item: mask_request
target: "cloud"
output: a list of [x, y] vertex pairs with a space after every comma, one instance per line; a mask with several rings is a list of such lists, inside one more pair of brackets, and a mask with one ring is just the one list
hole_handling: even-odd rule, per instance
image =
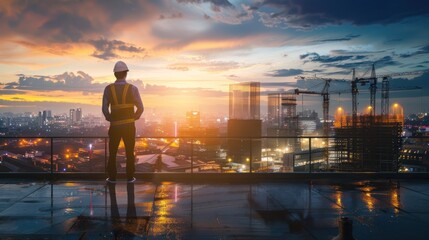
[[[29, 48], [35, 48], [46, 51], [54, 46], [58, 49], [58, 45], [77, 44], [87, 43], [92, 40], [92, 44], [96, 44], [101, 35], [105, 39], [117, 38], [119, 32], [122, 34], [127, 27], [134, 27], [147, 24], [159, 17], [159, 9], [165, 1], [140, 1], [118, 0], [114, 1], [96, 0], [81, 1], [69, 0], [58, 1], [54, 0], [36, 0], [32, 1], [20, 0], [13, 1], [2, 1], [0, 4], [0, 32], [2, 32], [1, 38], [9, 40]], [[103, 58], [108, 58], [114, 55], [114, 53], [97, 49], [100, 53], [95, 53], [94, 56]], [[129, 45], [124, 43], [122, 51], [128, 51], [132, 50]], [[20, 40], [25, 39], [25, 42]]]
[[234, 74], [229, 74], [231, 75], [226, 75], [227, 78], [238, 78], [238, 76]]
[[62, 74], [58, 75], [48, 76], [28, 76], [22, 74], [18, 75], [18, 82], [7, 83], [5, 87], [7, 89], [36, 90], [48, 91], [53, 90], [76, 91], [100, 91], [104, 88], [105, 84], [94, 83], [93, 78], [89, 75], [79, 70], [77, 73], [70, 72], [66, 72]]
[[304, 71], [300, 69], [277, 69], [279, 70], [275, 70], [269, 73], [265, 74], [266, 76], [275, 77], [286, 77], [299, 75], [303, 73], [304, 73]]
[[398, 55], [402, 58], [406, 58], [413, 57], [419, 55], [428, 54], [429, 52], [429, 45], [425, 45], [427, 46], [424, 46], [418, 49], [417, 51], [409, 53], [400, 54]]
[[303, 62], [305, 63], [310, 62], [329, 63], [337, 62], [341, 61], [350, 60], [359, 60], [364, 58], [367, 56], [359, 55], [355, 56], [351, 55], [341, 55], [337, 56], [321, 55], [317, 54], [319, 53], [311, 52], [313, 53], [308, 53], [300, 55], [300, 59], [305, 61]]
[[[202, 5], [202, 7], [198, 6], [197, 11], [202, 11], [203, 15], [206, 20], [211, 20], [211, 21], [223, 23], [235, 25], [253, 19], [253, 10], [250, 9], [249, 6], [243, 3], [235, 5], [230, 2], [231, 1], [225, 0], [177, 0], [178, 3], [194, 4], [195, 5]], [[210, 10], [206, 9], [203, 5], [208, 4], [210, 5]]]
[[[96, 83], [92, 77], [84, 72], [80, 71], [76, 73], [70, 72], [66, 72], [62, 74], [50, 76], [29, 76], [20, 74], [17, 82], [6, 83], [2, 89], [0, 89], [0, 94], [9, 95], [20, 94], [24, 94], [29, 91], [32, 91], [32, 94], [37, 93], [38, 96], [47, 96], [52, 97], [52, 94], [46, 94], [46, 92], [54, 91], [81, 92], [85, 95], [102, 94], [107, 84], [105, 83]], [[128, 79], [127, 82], [134, 85], [139, 89], [141, 94], [167, 95], [171, 94], [172, 95], [182, 94], [185, 92], [195, 94], [202, 97], [206, 96], [225, 96], [226, 93], [221, 91], [204, 88], [183, 88], [171, 87], [160, 85], [143, 84], [143, 81], [139, 79]], [[64, 94], [60, 92], [59, 94]]]
[[212, 10], [215, 11], [219, 12], [220, 10], [220, 8], [232, 8], [235, 6], [232, 4], [227, 0], [177, 0], [177, 2], [182, 3], [200, 4], [203, 3], [210, 3], [211, 7]]
[[8, 88], [8, 86], [7, 86], [2, 89], [0, 89], [0, 95], [12, 95], [21, 94], [22, 92], [23, 91]]
[[169, 65], [167, 68], [171, 70], [184, 71], [189, 71], [189, 68], [186, 66], [184, 66], [180, 64], [171, 64], [173, 65]]
[[427, 66], [422, 65], [418, 64], [420, 65], [417, 65], [413, 68], [427, 68]]
[[[353, 68], [358, 68], [364, 66], [370, 66], [373, 64], [375, 64], [377, 68], [380, 68], [388, 66], [396, 66], [400, 64], [398, 61], [394, 60], [392, 56], [381, 56], [377, 58], [371, 57], [370, 59], [369, 55], [341, 55], [341, 53], [353, 53], [341, 50], [333, 50], [331, 55], [320, 55], [317, 53], [313, 52], [302, 54], [298, 57], [305, 63], [310, 63], [308, 62], [316, 63], [320, 63], [320, 67], [333, 67], [337, 68], [346, 69], [349, 71]], [[361, 51], [357, 53], [362, 53]], [[342, 72], [338, 72], [341, 74]]]
[[362, 50], [352, 50], [338, 49], [329, 50], [332, 55], [372, 55], [381, 53], [385, 53], [387, 51], [383, 50], [374, 51]]
[[338, 38], [332, 38], [322, 39], [311, 41], [314, 43], [321, 43], [332, 42], [336, 42], [349, 41], [356, 38], [360, 37], [360, 35], [349, 34], [344, 37]]
[[102, 38], [101, 39], [95, 40], [90, 40], [89, 43], [94, 46], [97, 50], [91, 55], [93, 56], [104, 60], [108, 60], [114, 58], [118, 58], [120, 53], [133, 53], [140, 54], [145, 52], [145, 48], [137, 47], [131, 44], [118, 40], [109, 40]]
[[183, 14], [179, 12], [180, 13], [175, 13], [168, 15], [161, 14], [159, 18], [160, 20], [169, 19], [178, 19], [183, 18]]
[[301, 28], [306, 29], [329, 24], [334, 25], [349, 23], [356, 25], [383, 24], [398, 22], [408, 17], [424, 15], [429, 13], [429, 4], [423, 1], [414, 1], [412, 5], [406, 0], [392, 0], [388, 2], [381, 0], [363, 0], [358, 2], [354, 2], [339, 0], [320, 1], [316, 0], [291, 0], [287, 1], [279, 0], [262, 0], [255, 3], [251, 8], [258, 11], [260, 17], [260, 21], [267, 26], [272, 27], [284, 27]]
[[400, 63], [395, 60], [390, 56], [385, 56], [380, 58], [379, 58], [372, 61], [368, 60], [364, 61], [359, 61], [344, 63], [330, 63], [322, 64], [322, 66], [329, 67], [333, 67], [350, 70], [350, 69], [365, 66], [370, 66], [375, 63], [376, 68], [382, 68], [388, 66], [396, 66], [400, 64]]
[[67, 12], [59, 12], [47, 20], [43, 25], [39, 27], [42, 33], [46, 33], [51, 34], [51, 38], [56, 41], [63, 42], [78, 42], [82, 40], [86, 32], [94, 32], [95, 28], [92, 24], [88, 18], [71, 13]]

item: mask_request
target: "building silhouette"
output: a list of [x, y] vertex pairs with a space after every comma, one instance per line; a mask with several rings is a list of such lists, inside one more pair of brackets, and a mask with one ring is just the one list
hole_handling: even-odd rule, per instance
[[256, 82], [247, 82], [230, 85], [229, 102], [228, 138], [228, 152], [227, 161], [233, 163], [249, 164], [251, 160], [255, 166], [261, 159], [261, 147], [262, 123], [260, 119], [260, 83]]

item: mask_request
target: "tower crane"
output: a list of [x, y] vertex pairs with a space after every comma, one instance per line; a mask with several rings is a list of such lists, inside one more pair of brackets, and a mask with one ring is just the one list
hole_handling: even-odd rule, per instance
[[371, 71], [371, 76], [366, 78], [358, 78], [357, 79], [355, 70], [353, 67], [352, 74], [352, 83], [351, 81], [352, 89], [351, 91], [352, 95], [352, 115], [353, 123], [356, 123], [357, 117], [357, 95], [359, 91], [357, 87], [357, 85], [359, 82], [362, 86], [368, 84], [366, 83], [370, 83], [370, 98], [371, 116], [375, 115], [376, 90], [377, 86], [377, 78], [375, 72], [375, 67], [373, 63]]
[[[411, 72], [401, 72], [389, 74], [378, 75], [377, 77], [382, 78], [381, 102], [381, 114], [383, 118], [387, 117], [388, 114], [389, 116], [389, 106], [390, 90], [392, 90], [389, 85], [390, 85], [389, 80], [393, 77], [399, 76], [416, 75], [425, 73], [427, 71], [413, 71]], [[408, 87], [396, 88], [393, 90], [406, 90], [421, 89], [421, 87], [416, 86], [414, 87]]]
[[345, 82], [345, 80], [330, 78], [324, 78], [313, 76], [315, 77], [309, 77], [299, 76], [298, 79], [315, 80], [323, 80], [324, 82], [324, 86], [322, 90], [320, 92], [314, 91], [295, 89], [295, 91], [294, 91], [296, 95], [302, 94], [321, 95], [323, 99], [323, 119], [324, 121], [323, 126], [324, 134], [325, 136], [329, 136], [329, 126], [328, 122], [329, 118], [329, 107], [330, 95], [329, 90], [331, 81], [340, 81]]
[[[366, 83], [370, 83], [370, 99], [371, 115], [374, 116], [375, 114], [376, 101], [377, 79], [382, 78], [381, 107], [381, 114], [384, 119], [389, 113], [389, 94], [390, 88], [389, 83], [389, 79], [395, 76], [417, 75], [427, 72], [425, 71], [401, 72], [389, 74], [376, 75], [374, 63], [371, 69], [371, 73], [370, 77], [362, 77], [360, 78], [356, 77], [355, 69], [353, 69], [352, 74], [352, 87], [351, 91], [352, 95], [352, 114], [353, 124], [355, 124], [357, 119], [357, 96], [358, 92], [357, 84], [366, 85]], [[405, 88], [402, 90], [411, 90], [406, 88]], [[419, 89], [414, 87], [413, 89]]]

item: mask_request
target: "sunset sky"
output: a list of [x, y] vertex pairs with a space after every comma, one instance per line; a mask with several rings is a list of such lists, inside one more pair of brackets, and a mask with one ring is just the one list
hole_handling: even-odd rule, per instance
[[[184, 116], [186, 111], [198, 110], [205, 114], [228, 114], [228, 86], [233, 83], [253, 81], [261, 82], [262, 94], [281, 89], [287, 90], [298, 87], [320, 91], [320, 84], [316, 81], [296, 82], [297, 75], [329, 77], [350, 80], [352, 68], [356, 68], [359, 76], [369, 76], [368, 70], [374, 62], [378, 74], [425, 70], [429, 69], [429, 2], [422, 0], [361, 0], [357, 1], [345, 0], [161, 0], [154, 1], [112, 0], [5, 0], [0, 3], [0, 112], [34, 112], [50, 108], [55, 113], [68, 112], [69, 108], [83, 107], [85, 113], [101, 114], [101, 98], [104, 87], [114, 81], [113, 66], [116, 61], [124, 60], [130, 68], [128, 80], [138, 86], [148, 113], [152, 111]], [[420, 86], [424, 89], [419, 91], [391, 92], [393, 100], [405, 105], [405, 113], [427, 111], [429, 73], [392, 80], [392, 86]], [[332, 96], [331, 113], [341, 104], [350, 110], [349, 95]], [[318, 110], [322, 106], [318, 97], [306, 98], [308, 107]], [[360, 97], [360, 106], [365, 105], [368, 97], [363, 91]], [[338, 86], [332, 85], [333, 89], [346, 89], [348, 84]], [[262, 97], [261, 105], [266, 105], [266, 99]]]

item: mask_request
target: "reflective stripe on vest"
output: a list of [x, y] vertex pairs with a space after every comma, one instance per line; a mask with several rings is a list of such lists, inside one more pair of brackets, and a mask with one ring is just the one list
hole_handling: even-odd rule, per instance
[[[122, 95], [122, 99], [121, 103], [118, 103], [118, 100], [115, 87], [114, 84], [111, 84], [110, 87], [113, 99], [113, 101], [111, 105], [112, 115], [114, 111], [122, 109], [133, 109], [134, 112], [134, 104], [132, 104], [126, 103], [126, 100], [127, 94], [130, 84], [125, 84], [124, 89]], [[128, 118], [119, 120], [111, 121], [111, 126], [115, 126], [124, 124], [133, 123], [135, 120], [133, 115], [132, 118]]]
[[124, 119], [126, 120], [113, 121], [111, 122], [111, 126], [115, 126], [124, 124], [133, 123], [134, 123], [135, 120], [133, 119]]

